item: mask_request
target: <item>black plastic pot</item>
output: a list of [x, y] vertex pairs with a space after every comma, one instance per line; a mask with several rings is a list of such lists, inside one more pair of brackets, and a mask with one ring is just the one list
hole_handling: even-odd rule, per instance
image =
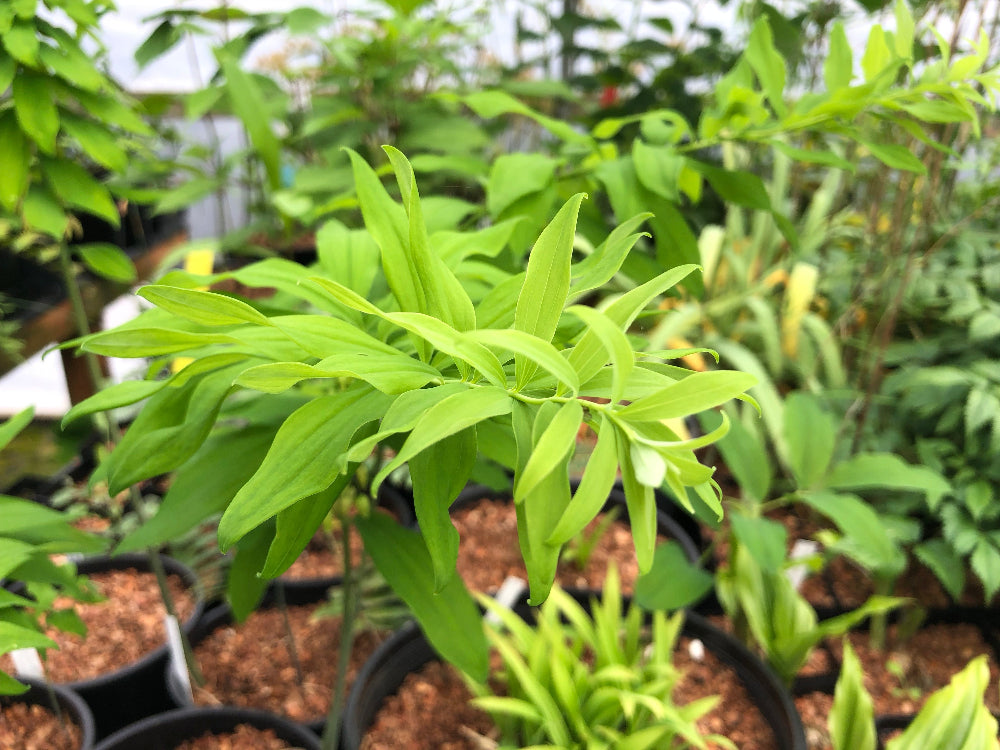
[[[102, 738], [133, 722], [175, 707], [164, 685], [162, 676], [168, 660], [168, 650], [164, 639], [164, 645], [147, 654], [137, 661], [113, 672], [95, 678], [63, 684], [78, 694], [88, 703], [93, 713], [98, 738]], [[133, 569], [141, 571], [150, 571], [149, 557], [139, 554], [124, 554], [119, 556], [87, 558], [76, 564], [80, 574], [91, 574], [112, 570]], [[185, 566], [169, 558], [161, 557], [167, 574], [177, 574], [197, 596], [194, 611], [181, 628], [186, 633], [190, 633], [203, 614], [204, 606], [200, 594], [196, 575]], [[100, 637], [96, 632], [89, 637]]]
[[[190, 633], [189, 640], [193, 648], [217, 629], [229, 626], [234, 622], [233, 614], [228, 606], [223, 604], [215, 607], [205, 614], [195, 625]], [[294, 606], [311, 604], [324, 601], [331, 585], [325, 578], [321, 583], [307, 584], [302, 583], [294, 588], [285, 587], [284, 599], [287, 605]], [[166, 678], [162, 669], [159, 678], [167, 691], [171, 707], [191, 708], [193, 704], [173, 669], [166, 669]], [[277, 599], [275, 586], [272, 582], [258, 608], [275, 607]], [[297, 724], [306, 727], [316, 735], [322, 734], [326, 716], [313, 721]], [[204, 710], [213, 711], [218, 709], [210, 707]], [[337, 654], [331, 654], [331, 659], [335, 659]]]
[[278, 737], [297, 749], [306, 750], [320, 750], [320, 740], [305, 728], [279, 716], [256, 710], [236, 708], [200, 709], [187, 708], [172, 711], [151, 717], [120, 730], [100, 743], [94, 750], [173, 750], [178, 744], [210, 732], [223, 733], [231, 731], [241, 724], [247, 724], [260, 729], [272, 729]]
[[[342, 750], [359, 750], [365, 733], [372, 723], [384, 700], [397, 691], [407, 675], [438, 657], [417, 626], [411, 623], [395, 633], [374, 653], [360, 673], [349, 695], [345, 711], [342, 740]], [[774, 750], [805, 750], [807, 746], [801, 720], [788, 693], [773, 672], [737, 641], [696, 614], [688, 612], [683, 629], [683, 636], [698, 639], [722, 662], [734, 670], [777, 738]], [[585, 602], [590, 592], [569, 592], [581, 602]]]
[[75, 692], [61, 685], [51, 685], [47, 688], [43, 682], [29, 678], [19, 677], [20, 681], [29, 685], [29, 690], [21, 694], [12, 696], [0, 696], [0, 707], [18, 703], [41, 705], [51, 709], [50, 688], [54, 694], [61, 712], [81, 729], [81, 742], [78, 750], [91, 750], [96, 740], [94, 720], [91, 710], [83, 699]]

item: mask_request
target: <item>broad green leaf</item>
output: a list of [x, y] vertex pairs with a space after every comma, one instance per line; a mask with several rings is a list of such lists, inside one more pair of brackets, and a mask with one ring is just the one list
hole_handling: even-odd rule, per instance
[[162, 21], [136, 49], [133, 56], [140, 70], [144, 69], [149, 63], [165, 54], [182, 40], [184, 35], [181, 29], [176, 25], [172, 19], [167, 18]]
[[238, 492], [222, 517], [218, 530], [220, 546], [224, 551], [252, 529], [297, 501], [320, 492], [331, 484], [341, 472], [338, 460], [347, 450], [357, 431], [366, 424], [379, 418], [391, 403], [391, 398], [377, 391], [356, 387], [346, 391], [314, 399], [298, 409], [282, 424], [266, 457], [254, 475]]
[[330, 219], [320, 227], [316, 234], [317, 253], [320, 263], [331, 278], [363, 296], [368, 296], [376, 277], [379, 265], [379, 248], [372, 236], [365, 230], [351, 230], [335, 219]]
[[83, 341], [80, 348], [100, 355], [129, 358], [155, 357], [197, 348], [213, 344], [236, 344], [237, 340], [225, 334], [199, 333], [158, 328], [136, 328], [124, 330], [115, 330], [94, 334]]
[[108, 243], [89, 243], [74, 246], [74, 250], [79, 253], [84, 264], [94, 273], [104, 278], [121, 283], [129, 283], [137, 280], [137, 273], [134, 265], [131, 260], [119, 246]]
[[231, 105], [246, 129], [252, 144], [265, 168], [270, 189], [277, 190], [281, 187], [281, 144], [271, 127], [268, 115], [269, 109], [264, 98], [264, 94], [255, 78], [243, 70], [238, 59], [231, 55], [223, 53], [218, 55], [220, 65], [225, 77]]
[[420, 535], [402, 527], [394, 520], [376, 513], [356, 522], [364, 543], [376, 566], [394, 591], [407, 603], [434, 649], [451, 663], [476, 680], [485, 681], [488, 671], [488, 649], [479, 610], [458, 576], [453, 576], [444, 588], [436, 592], [432, 560]]
[[786, 67], [784, 59], [775, 47], [771, 29], [767, 15], [761, 15], [755, 23], [751, 31], [745, 52], [745, 56], [761, 84], [763, 90], [775, 112], [782, 117], [787, 110], [783, 96], [786, 79]]
[[6, 420], [0, 424], [0, 450], [7, 446], [17, 435], [31, 423], [34, 415], [34, 406], [29, 406]]
[[215, 514], [221, 514], [238, 491], [255, 473], [264, 459], [274, 436], [274, 429], [269, 426], [252, 425], [248, 427], [222, 430], [208, 438], [195, 455], [177, 469], [172, 482], [155, 515], [125, 537], [116, 548], [116, 554], [135, 551], [157, 546], [181, 536]]
[[175, 469], [192, 456], [207, 437], [225, 397], [230, 391], [232, 380], [244, 366], [238, 364], [199, 376], [198, 381], [184, 389], [165, 388], [152, 395], [115, 449], [102, 466], [106, 466], [110, 492], [117, 493], [135, 483]]
[[13, 83], [13, 97], [15, 114], [24, 134], [36, 143], [41, 151], [47, 154], [54, 154], [56, 149], [56, 138], [59, 130], [60, 120], [52, 95], [52, 90], [46, 78], [38, 73], [22, 69], [15, 77]]
[[833, 750], [875, 750], [876, 744], [873, 701], [864, 686], [862, 667], [848, 639], [843, 640], [843, 655], [840, 672], [836, 685], [833, 704], [829, 719], [830, 734]]
[[635, 600], [644, 610], [676, 610], [690, 605], [700, 600], [712, 589], [714, 578], [710, 573], [688, 560], [681, 545], [672, 540], [658, 545], [655, 551], [652, 565], [649, 572], [639, 577], [635, 585]]
[[52, 159], [42, 158], [41, 163], [43, 172], [52, 190], [66, 205], [97, 216], [116, 227], [120, 224], [120, 214], [106, 186], [96, 180], [85, 168], [64, 159]]
[[519, 200], [533, 193], [540, 192], [553, 182], [557, 161], [540, 153], [512, 153], [499, 155], [491, 165], [489, 177], [486, 188], [486, 207], [491, 216], [496, 217]]
[[735, 371], [696, 372], [656, 393], [633, 402], [618, 411], [620, 417], [634, 422], [657, 421], [691, 415], [716, 406], [742, 394], [756, 383], [756, 378], [749, 374]]
[[914, 19], [906, 0], [896, 0], [894, 7], [894, 15], [896, 22], [896, 28], [893, 35], [894, 49], [896, 54], [903, 59], [909, 59], [913, 57], [913, 49], [915, 26]]
[[140, 289], [137, 294], [158, 307], [190, 321], [207, 326], [222, 326], [249, 323], [257, 325], [270, 325], [269, 319], [250, 305], [235, 298], [213, 292], [160, 285], [149, 285]]
[[[278, 513], [276, 517], [275, 532], [259, 575], [266, 579], [276, 578], [284, 573], [302, 553], [313, 538], [338, 498], [351, 481], [353, 472], [349, 472], [337, 477], [329, 487], [314, 495], [302, 499]], [[349, 544], [349, 540], [342, 539], [340, 544]]]
[[237, 623], [245, 620], [257, 606], [265, 592], [267, 581], [258, 574], [265, 562], [274, 534], [274, 523], [265, 523], [249, 532], [235, 550], [226, 580], [226, 599]]
[[878, 514], [870, 505], [853, 495], [829, 492], [809, 492], [801, 494], [802, 501], [834, 522], [845, 537], [839, 546], [860, 564], [870, 571], [884, 575], [898, 575], [906, 565], [906, 557], [889, 536]]
[[981, 539], [977, 543], [970, 558], [970, 563], [973, 571], [982, 583], [985, 590], [985, 600], [990, 602], [1000, 587], [1000, 551], [989, 540]]
[[913, 172], [922, 175], [927, 173], [926, 165], [906, 147], [895, 144], [887, 144], [865, 139], [860, 141], [877, 159], [892, 168]]
[[463, 102], [480, 116], [486, 119], [492, 119], [503, 114], [513, 114], [522, 115], [533, 120], [559, 138], [569, 143], [577, 143], [591, 146], [591, 138], [585, 133], [579, 132], [566, 122], [545, 116], [533, 110], [505, 92], [493, 90], [494, 91], [478, 91], [464, 97]]
[[39, 50], [41, 62], [52, 70], [55, 75], [63, 79], [74, 86], [87, 91], [94, 92], [98, 91], [102, 85], [108, 85], [105, 78], [70, 36], [66, 34], [57, 40], [59, 45], [58, 49], [48, 45], [42, 45]]
[[29, 560], [36, 552], [35, 545], [23, 542], [7, 537], [0, 537], [0, 577], [6, 577], [23, 563]]
[[65, 133], [72, 137], [89, 157], [99, 164], [115, 172], [124, 172], [128, 164], [128, 158], [114, 134], [99, 124], [91, 120], [64, 112], [62, 116], [62, 126]]
[[38, 67], [39, 57], [39, 40], [34, 24], [23, 20], [16, 20], [7, 32], [0, 36], [0, 42], [13, 59], [30, 68]]
[[788, 444], [790, 465], [800, 489], [808, 489], [820, 483], [826, 474], [834, 451], [837, 427], [829, 413], [824, 410], [815, 396], [801, 392], [794, 392], [786, 398], [784, 408], [784, 433]]
[[79, 107], [93, 118], [107, 124], [114, 125], [137, 135], [150, 136], [154, 134], [152, 128], [142, 119], [140, 107], [119, 92], [115, 95], [109, 95], [105, 92], [93, 93], [77, 89], [74, 93]]
[[876, 25], [871, 28], [862, 58], [861, 66], [866, 82], [874, 82], [886, 70], [892, 59], [892, 54], [886, 42], [886, 34], [880, 26]]
[[503, 388], [484, 386], [464, 390], [449, 396], [430, 407], [415, 424], [411, 433], [395, 457], [378, 473], [373, 482], [372, 491], [376, 493], [383, 480], [393, 471], [411, 458], [442, 439], [473, 426], [483, 420], [509, 413], [512, 407], [512, 399]]
[[[677, 205], [667, 201], [659, 201], [655, 206], [655, 216], [649, 220], [656, 247], [656, 260], [664, 268], [682, 268], [689, 264], [699, 263], [701, 259], [698, 240], [684, 215]], [[701, 276], [689, 276], [684, 279], [683, 287], [691, 294], [698, 296], [702, 294], [704, 285]]]
[[719, 441], [717, 445], [742, 492], [751, 499], [761, 503], [767, 499], [773, 479], [773, 470], [765, 446], [760, 438], [747, 429], [740, 420], [734, 420], [727, 435]]
[[[570, 283], [572, 253], [575, 236], [577, 217], [584, 195], [579, 193], [565, 203], [556, 216], [542, 232], [532, 249], [529, 257], [525, 279], [518, 297], [514, 319], [514, 327], [547, 341], [552, 340], [569, 291]], [[536, 368], [532, 362], [515, 357], [515, 369], [518, 385], [529, 381]]]
[[573, 399], [564, 402], [537, 441], [526, 464], [517, 475], [514, 487], [514, 501], [519, 504], [538, 487], [541, 482], [572, 454], [576, 443], [576, 436], [583, 418], [583, 409], [578, 400]]
[[913, 549], [915, 556], [932, 571], [944, 587], [954, 601], [960, 600], [965, 584], [965, 562], [945, 540], [940, 538], [934, 538], [916, 545]]
[[584, 470], [583, 476], [570, 502], [556, 526], [546, 541], [550, 545], [560, 547], [583, 531], [604, 505], [613, 487], [618, 467], [617, 432], [606, 417], [602, 417], [597, 442]]
[[672, 147], [646, 145], [640, 138], [633, 143], [632, 158], [637, 176], [641, 184], [650, 191], [671, 202], [678, 202], [678, 180], [685, 161]]
[[998, 724], [985, 703], [985, 694], [990, 678], [988, 663], [985, 654], [971, 660], [964, 670], [953, 677], [948, 686], [937, 691], [930, 696], [915, 719], [901, 735], [890, 740], [886, 746], [886, 750], [924, 750], [928, 748], [955, 748], [959, 750], [996, 750], [998, 744], [997, 740]]
[[12, 650], [27, 648], [43, 649], [57, 647], [54, 641], [42, 633], [30, 628], [23, 627], [9, 622], [0, 621], [0, 652], [5, 653]]
[[105, 388], [71, 408], [62, 419], [61, 426], [65, 426], [79, 417], [117, 408], [135, 403], [151, 396], [167, 385], [167, 381], [128, 380]]
[[749, 517], [733, 511], [729, 516], [734, 537], [745, 549], [761, 569], [770, 573], [779, 571], [785, 559], [787, 534], [786, 529], [779, 523], [763, 517]]
[[585, 323], [587, 331], [592, 333], [605, 349], [612, 368], [612, 385], [610, 395], [611, 403], [616, 404], [623, 398], [626, 384], [633, 370], [635, 362], [635, 354], [625, 334], [605, 315], [589, 307], [574, 305], [566, 310], [578, 317]]
[[58, 241], [62, 241], [66, 236], [69, 224], [69, 219], [55, 195], [43, 184], [36, 183], [30, 185], [27, 193], [23, 200], [22, 207], [24, 220], [28, 227], [44, 233]]
[[[18, 695], [30, 690], [29, 686], [0, 671], [0, 696], [5, 695]], [[3, 641], [0, 641], [0, 653], [6, 653], [7, 647]]]
[[769, 211], [772, 207], [767, 189], [760, 177], [750, 172], [735, 170], [728, 170], [692, 160], [688, 160], [688, 165], [704, 176], [722, 199], [727, 202], [753, 209]]
[[459, 545], [459, 535], [451, 520], [449, 508], [468, 482], [477, 454], [476, 428], [470, 427], [437, 441], [409, 459], [408, 466], [413, 487], [414, 505], [418, 525], [431, 558], [434, 575], [434, 591], [439, 592], [454, 578]]
[[925, 494], [931, 507], [936, 507], [941, 497], [951, 491], [951, 486], [940, 474], [928, 467], [907, 464], [904, 460], [895, 454], [881, 453], [860, 453], [835, 465], [827, 476], [824, 484], [826, 488], [845, 490], [884, 489], [909, 490]]
[[0, 141], [4, 146], [0, 151], [0, 206], [8, 212], [14, 211], [27, 188], [32, 155], [32, 151], [18, 124], [14, 114], [8, 111], [0, 114]]
[[577, 373], [557, 349], [545, 340], [516, 329], [504, 329], [498, 330], [485, 329], [467, 332], [466, 338], [492, 348], [502, 351], [506, 350], [533, 362], [554, 376], [574, 393], [579, 390], [580, 385]]

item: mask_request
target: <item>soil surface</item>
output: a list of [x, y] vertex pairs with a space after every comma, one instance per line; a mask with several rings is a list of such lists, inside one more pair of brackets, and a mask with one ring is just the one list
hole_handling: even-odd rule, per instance
[[13, 702], [0, 705], [0, 748], [8, 748], [20, 750], [76, 750], [80, 745], [82, 733], [79, 727], [66, 718], [66, 723], [62, 724], [55, 714], [42, 706]]
[[[493, 594], [508, 576], [517, 576], [526, 580], [526, 572], [517, 538], [517, 524], [514, 506], [511, 502], [484, 499], [452, 511], [452, 519], [460, 535], [460, 541], [457, 568], [459, 574], [471, 589]], [[613, 559], [617, 566], [624, 593], [631, 594], [639, 573], [629, 524], [617, 519], [598, 541], [583, 570], [571, 563], [561, 562], [555, 579], [562, 587], [602, 589], [609, 561]], [[599, 514], [583, 534], [590, 534], [604, 514]]]
[[[47, 633], [59, 646], [58, 650], [49, 650], [46, 661], [46, 674], [55, 683], [66, 683], [86, 680], [115, 671], [133, 663], [165, 644], [164, 617], [165, 613], [154, 573], [132, 569], [92, 573], [88, 577], [106, 599], [100, 602], [79, 604], [66, 599], [56, 601], [56, 608], [73, 606], [87, 627], [88, 636], [84, 638], [71, 633], [50, 629]], [[195, 609], [195, 599], [180, 576], [168, 575], [168, 583], [180, 620], [186, 621]], [[0, 665], [8, 672], [14, 668], [8, 656], [0, 657]]]
[[[406, 677], [398, 693], [386, 699], [362, 743], [362, 750], [483, 750], [483, 737], [495, 741], [499, 735], [488, 714], [467, 704], [471, 695], [458, 673], [448, 665], [435, 661]], [[685, 673], [673, 693], [679, 705], [711, 695], [721, 696], [718, 704], [697, 723], [705, 734], [720, 734], [733, 740], [741, 750], [773, 750], [775, 743], [773, 732], [753, 703], [745, 688], [733, 672], [711, 654], [706, 653], [700, 662], [693, 659], [688, 650], [688, 641], [682, 638], [675, 656], [675, 663]]]
[[241, 724], [236, 727], [234, 731], [226, 733], [207, 733], [197, 738], [186, 741], [176, 746], [173, 750], [288, 750], [293, 747], [275, 735], [274, 730], [268, 729], [264, 730], [253, 727], [247, 724]]
[[[340, 618], [312, 618], [312, 614], [319, 604], [287, 607], [288, 618], [302, 675], [301, 685], [289, 647], [281, 611], [277, 609], [260, 609], [251, 614], [243, 624], [220, 627], [193, 648], [207, 684], [193, 692], [197, 705], [232, 705], [272, 711], [297, 721], [312, 721], [324, 718], [329, 708], [340, 643]], [[348, 690], [361, 666], [383, 638], [382, 634], [366, 631], [356, 634], [347, 677]]]

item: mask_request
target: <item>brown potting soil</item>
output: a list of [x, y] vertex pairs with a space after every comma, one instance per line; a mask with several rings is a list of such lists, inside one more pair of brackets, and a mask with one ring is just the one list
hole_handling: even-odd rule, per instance
[[[45, 666], [48, 678], [57, 684], [87, 680], [115, 671], [133, 663], [165, 644], [164, 609], [154, 573], [131, 569], [96, 572], [88, 576], [106, 600], [94, 603], [75, 603], [69, 600], [57, 600], [56, 608], [73, 606], [87, 627], [87, 637], [51, 629], [47, 633], [60, 647], [56, 650], [48, 650]], [[194, 611], [195, 599], [180, 576], [168, 575], [168, 583], [180, 620], [185, 621]], [[14, 668], [8, 656], [0, 657], [0, 664], [7, 672]]]
[[[461, 677], [450, 666], [434, 661], [406, 677], [398, 692], [387, 698], [362, 742], [361, 750], [480, 750], [491, 745], [483, 740], [497, 740], [498, 732], [488, 714], [468, 704], [472, 696]], [[704, 734], [718, 734], [730, 738], [742, 750], [773, 750], [775, 742], [774, 734], [734, 672], [709, 653], [697, 662], [689, 654], [686, 642], [683, 638], [675, 655], [675, 663], [685, 673], [674, 692], [674, 699], [681, 705], [711, 695], [719, 695], [720, 699], [716, 706], [697, 723]]]
[[[518, 542], [516, 514], [513, 503], [484, 499], [452, 511], [452, 520], [460, 535], [460, 541], [457, 566], [458, 573], [471, 589], [491, 593], [496, 591], [508, 576], [527, 577]], [[639, 573], [630, 528], [627, 523], [617, 519], [598, 541], [583, 570], [572, 563], [560, 562], [556, 579], [562, 587], [602, 589], [609, 561], [614, 560], [619, 572], [623, 593], [631, 594]], [[585, 534], [591, 533], [601, 516], [586, 527]]]
[[[274, 712], [297, 721], [312, 721], [324, 717], [329, 709], [340, 644], [340, 617], [312, 618], [316, 605], [288, 606], [287, 613], [303, 678], [300, 684], [289, 648], [281, 611], [277, 608], [256, 610], [243, 624], [223, 626], [194, 646], [195, 655], [206, 681], [204, 686], [194, 690], [195, 703], [199, 705], [228, 705], [257, 708]], [[363, 630], [356, 634], [347, 675], [348, 690], [361, 666], [383, 638], [381, 634]]]
[[64, 716], [65, 723], [60, 722], [59, 718], [50, 710], [38, 705], [13, 702], [8, 704], [0, 705], [0, 748], [8, 748], [20, 750], [75, 750], [80, 747], [82, 733], [79, 727]]
[[[333, 532], [318, 531], [309, 542], [301, 554], [282, 576], [284, 578], [298, 580], [335, 577], [342, 575], [343, 568], [342, 561], [341, 533], [337, 530]], [[351, 557], [354, 565], [360, 564], [363, 548], [363, 541], [357, 532], [351, 534]]]
[[245, 724], [240, 724], [232, 732], [222, 733], [207, 733], [197, 738], [186, 741], [176, 746], [173, 750], [288, 750], [293, 747], [278, 737], [272, 729], [261, 729]]

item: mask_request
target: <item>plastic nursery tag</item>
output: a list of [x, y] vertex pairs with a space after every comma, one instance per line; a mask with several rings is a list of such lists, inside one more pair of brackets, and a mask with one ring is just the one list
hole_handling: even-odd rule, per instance
[[700, 662], [704, 660], [705, 654], [705, 648], [703, 642], [699, 639], [695, 638], [689, 642], [688, 649], [690, 657], [696, 662]]
[[[808, 558], [817, 554], [819, 550], [819, 545], [816, 541], [799, 539], [794, 544], [788, 557], [792, 560], [798, 560]], [[805, 564], [799, 564], [788, 567], [785, 572], [785, 575], [797, 592], [800, 589], [802, 584], [809, 574], [809, 566]]]
[[[515, 604], [523, 597], [527, 587], [527, 582], [516, 576], [508, 576], [504, 581], [494, 597], [497, 602], [506, 609], [512, 609]], [[484, 621], [494, 626], [500, 624], [499, 617], [491, 611], [484, 616]]]
[[193, 701], [193, 694], [182, 643], [180, 628], [176, 617], [169, 615], [165, 615], [165, 626], [167, 634], [168, 648], [170, 654], [169, 667], [177, 677], [184, 690], [185, 694]]
[[13, 661], [16, 674], [24, 677], [44, 680], [44, 672], [42, 663], [39, 655], [36, 649], [30, 648], [11, 650], [9, 654]]

